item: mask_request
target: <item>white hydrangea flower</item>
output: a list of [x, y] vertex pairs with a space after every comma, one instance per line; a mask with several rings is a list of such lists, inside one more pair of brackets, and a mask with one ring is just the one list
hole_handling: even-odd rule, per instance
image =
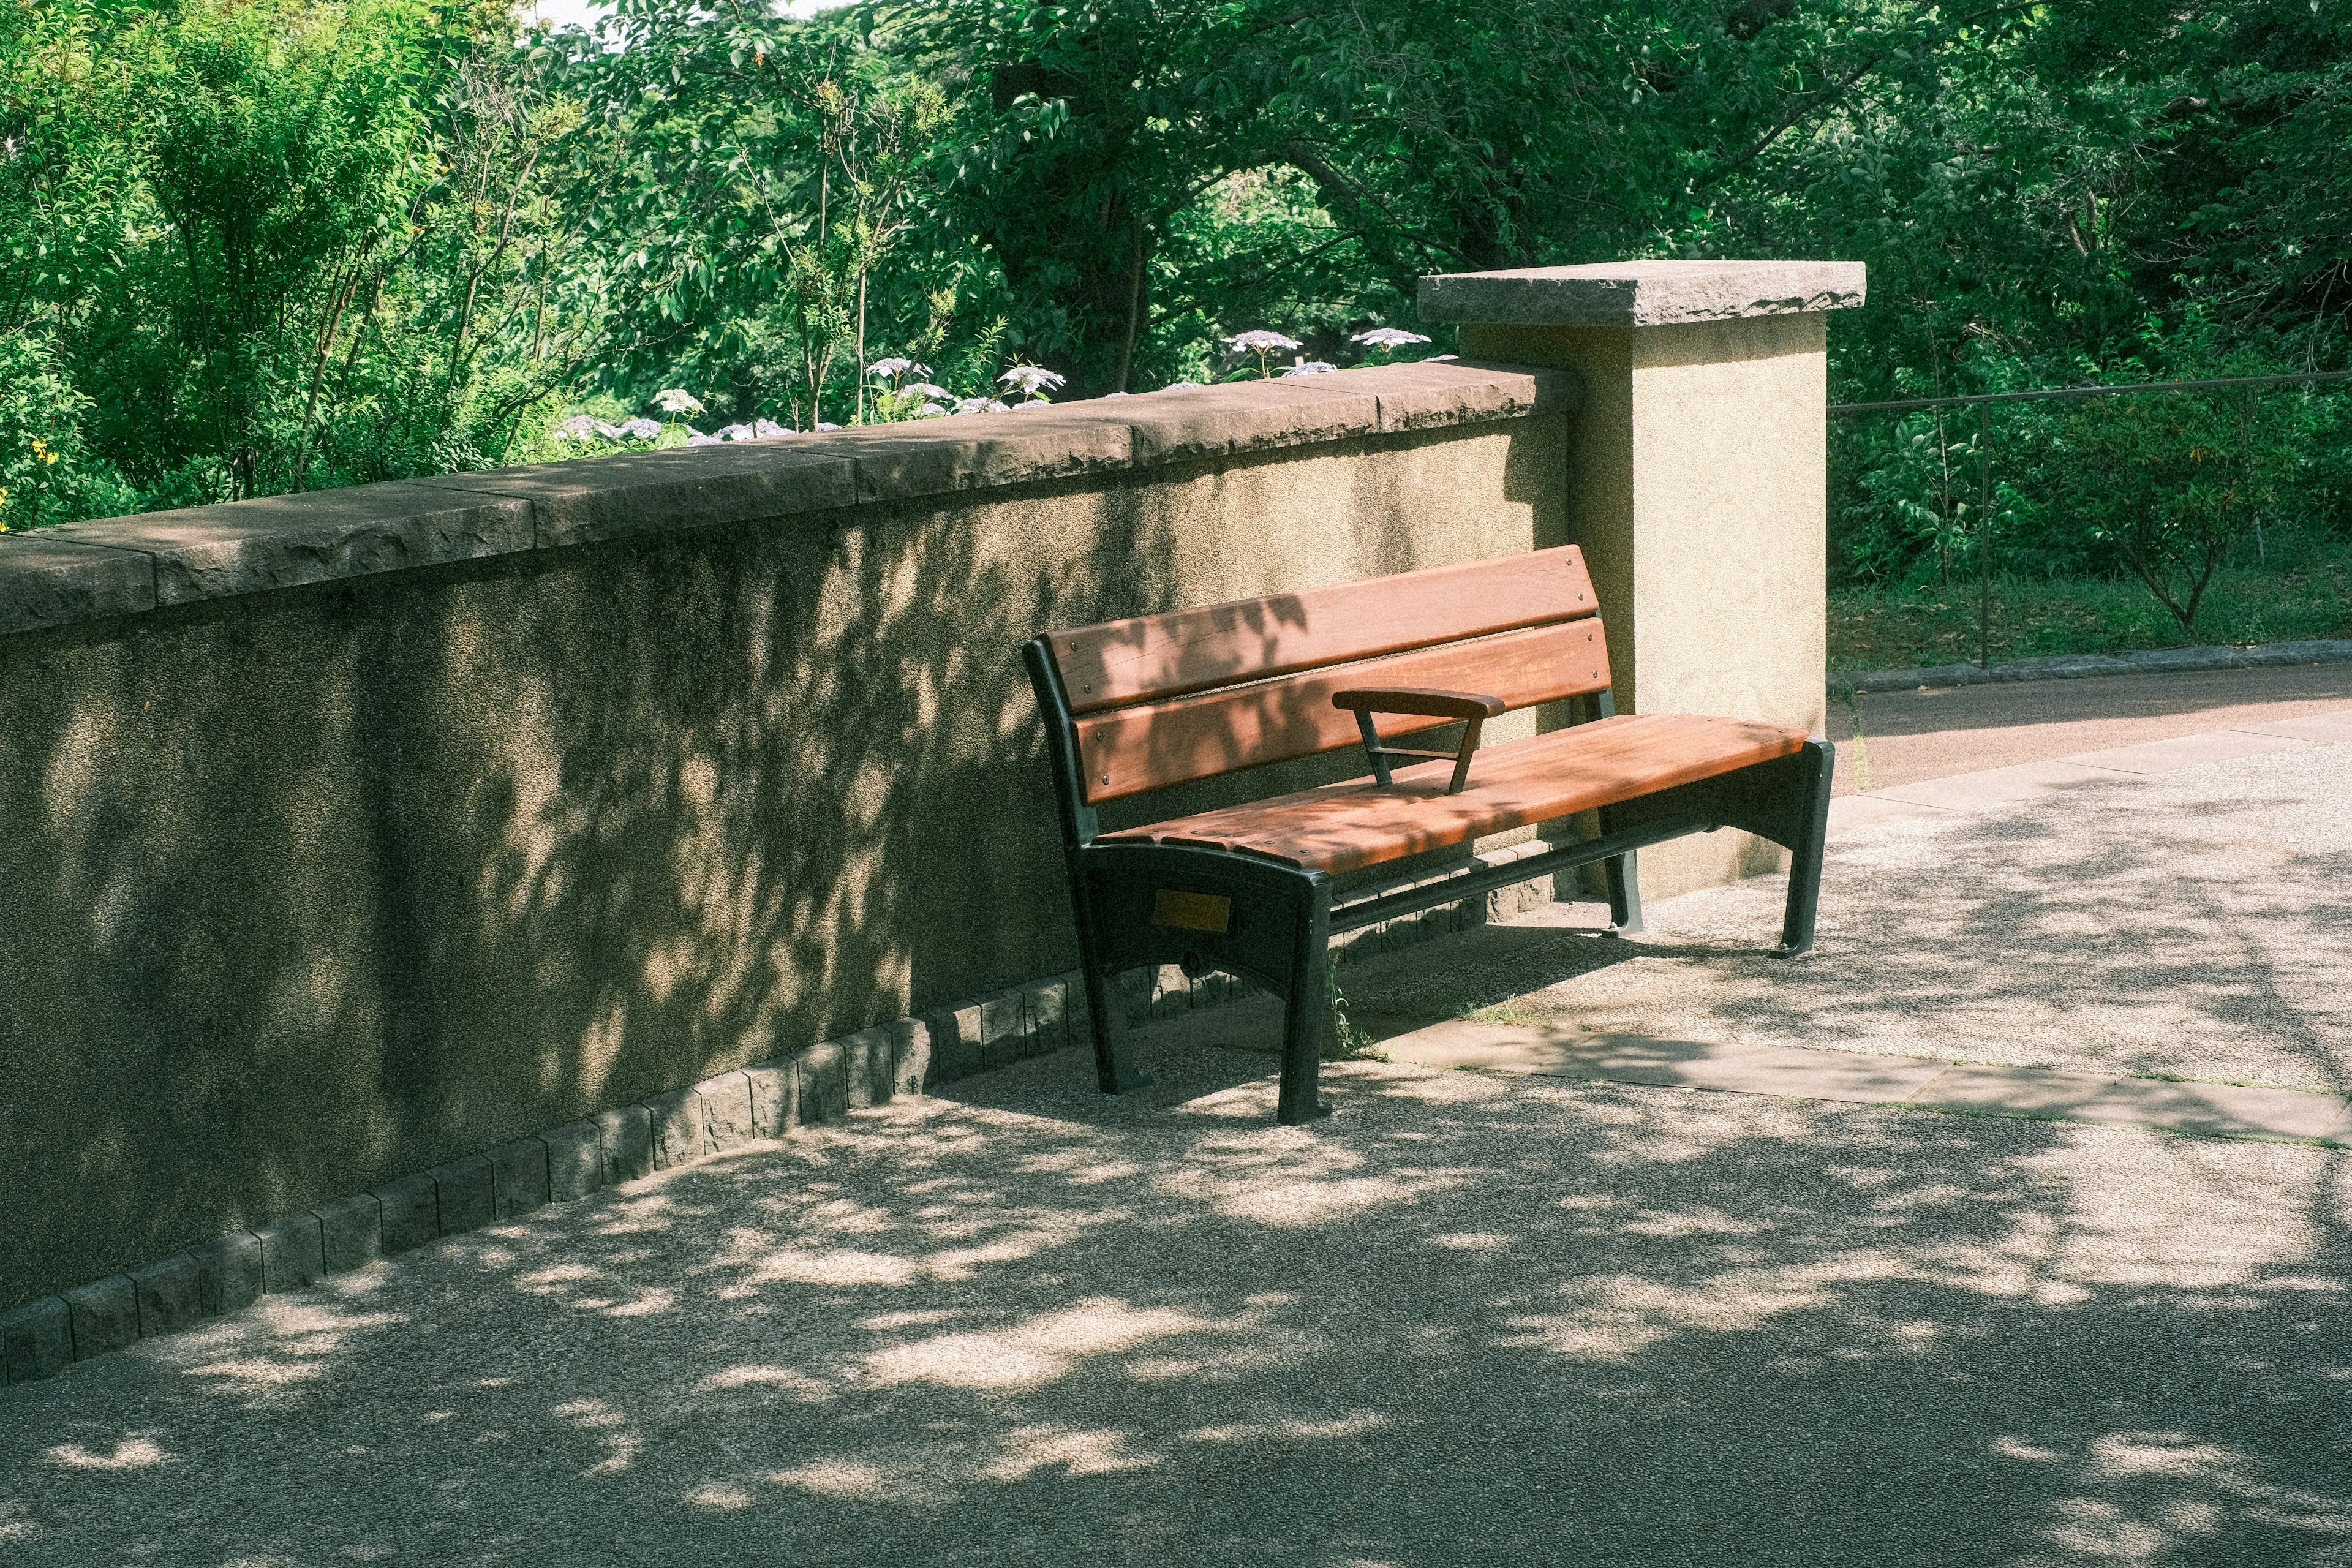
[[1325, 362], [1299, 359], [1281, 373], [1284, 378], [1310, 376], [1332, 372], [1338, 369], [1334, 364]]
[[[928, 382], [918, 382], [898, 388], [898, 395], [920, 397], [929, 400], [951, 400], [954, 395], [946, 389]], [[925, 368], [918, 366], [918, 370]]]
[[1375, 349], [1391, 349], [1432, 342], [1428, 337], [1400, 329], [1381, 327], [1352, 335], [1350, 341]]
[[1229, 344], [1235, 349], [1262, 354], [1279, 350], [1295, 350], [1303, 346], [1297, 342], [1274, 331], [1255, 330], [1239, 334], [1228, 340]]
[[614, 437], [647, 440], [656, 439], [661, 435], [663, 427], [659, 422], [647, 417], [639, 416], [627, 421], [614, 430]]
[[673, 388], [661, 391], [655, 395], [656, 405], [667, 413], [676, 415], [699, 414], [704, 411], [704, 405], [683, 389]]
[[929, 368], [905, 357], [889, 357], [876, 362], [866, 367], [867, 374], [894, 379], [908, 374], [923, 376], [929, 374]]
[[1007, 386], [1034, 397], [1041, 396], [1046, 392], [1058, 389], [1065, 384], [1065, 378], [1058, 374], [1036, 365], [1014, 365], [997, 377], [998, 384]]
[[723, 441], [739, 441], [751, 438], [753, 428], [748, 425], [738, 423], [726, 426], [714, 432], [714, 438]]

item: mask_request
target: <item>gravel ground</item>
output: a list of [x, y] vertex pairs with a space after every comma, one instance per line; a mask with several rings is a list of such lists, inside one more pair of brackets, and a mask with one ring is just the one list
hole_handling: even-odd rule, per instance
[[2341, 1563], [2352, 1561], [2352, 1356], [2341, 1323], [2352, 1263], [2347, 1157], [2323, 1151], [1769, 1100], [1342, 1065], [1331, 1076], [1341, 1115], [1311, 1130], [1275, 1129], [1260, 1058], [1193, 1048], [1162, 1058], [1152, 1100], [1105, 1106], [1067, 1056], [990, 1077], [971, 1102], [922, 1102], [436, 1247], [195, 1333], [88, 1363], [0, 1401], [0, 1537], [11, 1563], [321, 1564], [339, 1563], [1251, 1564], [1674, 1563]]
[[[1393, 953], [1346, 977], [1355, 1012], [1391, 1029], [1500, 1002], [1504, 1021], [1538, 1021], [1669, 1038], [1780, 1044], [2347, 1092], [2352, 1082], [2352, 744], [2236, 759], [2133, 782], [2078, 787], [1997, 809], [1876, 825], [1833, 840], [1824, 877], [1818, 950], [1793, 964], [1762, 956], [1777, 931], [1785, 880], [1761, 878], [1654, 905], [1643, 938], [1628, 942], [1537, 922], [1484, 929], [1446, 946]], [[1591, 906], [1559, 906], [1564, 921], [1591, 921]]]
[[[429, 1248], [0, 1395], [0, 1563], [30, 1564], [643, 1563], [1247, 1565], [1449, 1568], [1463, 1564], [2352, 1564], [2352, 1155], [2311, 1147], [1347, 1062], [1328, 1074], [1340, 1115], [1307, 1129], [1274, 1127], [1267, 1059], [1202, 1043], [1207, 1013], [1144, 1042], [1154, 1089], [1109, 1101], [1069, 1053]], [[1776, 927], [1777, 889], [1763, 882], [1660, 904], [1646, 944], [1538, 926], [1488, 931], [1350, 970], [1350, 985], [1391, 1005], [1507, 974], [1561, 977], [1526, 1003], [1649, 1033], [1682, 1030], [2336, 1086], [2347, 1068], [2345, 787], [2352, 748], [2273, 754], [1961, 818], [1872, 828], [1835, 847], [1822, 952], [1792, 967], [1752, 956]]]

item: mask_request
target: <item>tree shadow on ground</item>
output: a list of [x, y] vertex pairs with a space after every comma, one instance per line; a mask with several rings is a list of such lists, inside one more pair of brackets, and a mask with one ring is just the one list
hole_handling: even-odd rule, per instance
[[1100, 1098], [1074, 1052], [973, 1079], [963, 1101], [911, 1104], [476, 1235], [17, 1391], [0, 1408], [0, 1521], [17, 1562], [345, 1560], [1258, 1564], [1661, 1563], [2337, 1563], [2352, 1540], [2342, 1301], [2352, 1282], [2352, 1163], [2320, 1150], [1348, 1063], [1330, 1070], [1340, 1114], [1310, 1129], [1273, 1128], [1265, 1061], [1147, 1037], [1155, 1101]]
[[2352, 748], [2333, 748], [2063, 795], [1995, 810], [1897, 824], [1833, 841], [1823, 878], [1820, 946], [1793, 964], [1766, 956], [1786, 880], [1764, 877], [1655, 906], [1650, 931], [1630, 941], [1533, 922], [1486, 928], [1429, 947], [1382, 955], [1343, 971], [1352, 1015], [1408, 1022], [1461, 1016], [1505, 1001], [1516, 1014], [1601, 1032], [1865, 1051], [2352, 1091], [2352, 1001], [2339, 979], [2352, 965], [2352, 920], [2338, 892], [2352, 844], [2332, 805], [2352, 776]]

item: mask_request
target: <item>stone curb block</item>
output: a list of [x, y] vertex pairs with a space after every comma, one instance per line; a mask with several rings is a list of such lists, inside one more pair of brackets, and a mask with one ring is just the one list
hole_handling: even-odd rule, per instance
[[1990, 670], [1969, 663], [1906, 669], [1865, 671], [1831, 678], [1831, 691], [1863, 694], [1999, 683], [2161, 672], [2186, 672], [2278, 667], [2352, 661], [2352, 639], [2317, 639], [2237, 647], [2208, 647], [2156, 650], [2111, 656], [2076, 655], [2012, 660], [1994, 665]]
[[733, 1152], [757, 1137], [751, 1085], [748, 1074], [740, 1069], [715, 1077], [696, 1086], [702, 1119], [701, 1150], [706, 1156]]
[[495, 1170], [487, 1157], [474, 1156], [437, 1167], [429, 1173], [436, 1186], [438, 1235], [448, 1236], [476, 1229], [491, 1223], [497, 1215]]
[[790, 1059], [753, 1065], [744, 1070], [751, 1099], [753, 1132], [756, 1137], [769, 1139], [780, 1136], [799, 1122], [797, 1069]]
[[210, 1315], [205, 1307], [200, 1267], [194, 1254], [184, 1252], [130, 1271], [135, 1290], [139, 1337], [143, 1338], [189, 1328]]
[[899, 1019], [883, 1026], [890, 1031], [892, 1046], [893, 1094], [920, 1095], [928, 1085], [932, 1052], [930, 1034], [925, 1022], [912, 1017]]
[[981, 1010], [978, 1003], [960, 1006], [941, 1007], [924, 1014], [922, 1019], [929, 1045], [929, 1082], [935, 1086], [958, 1081], [981, 1070]]
[[72, 1362], [71, 1308], [62, 1296], [47, 1296], [0, 1314], [0, 1382], [12, 1384], [54, 1376]]
[[386, 1184], [372, 1191], [381, 1208], [381, 1250], [385, 1257], [410, 1250], [435, 1240], [440, 1234], [436, 1184], [431, 1174], [419, 1174]]
[[654, 1169], [660, 1170], [694, 1163], [699, 1158], [703, 1148], [704, 1128], [699, 1089], [689, 1086], [656, 1098], [646, 1103], [652, 1124]]
[[342, 1272], [362, 1267], [382, 1258], [382, 1203], [371, 1192], [331, 1201], [311, 1211], [320, 1220], [322, 1269], [326, 1273]]
[[544, 1205], [548, 1201], [550, 1184], [547, 1145], [534, 1135], [500, 1146], [487, 1156], [494, 1173], [495, 1210], [499, 1219], [514, 1217]]
[[848, 1106], [850, 1110], [867, 1109], [887, 1102], [891, 1095], [891, 1044], [888, 1033], [877, 1026], [845, 1036], [839, 1043], [844, 1052]]
[[609, 1184], [616, 1184], [647, 1176], [654, 1171], [653, 1142], [650, 1109], [643, 1105], [631, 1105], [603, 1112], [594, 1119], [599, 1131], [604, 1170]]
[[848, 1054], [839, 1042], [824, 1042], [808, 1048], [799, 1056], [800, 1110], [803, 1126], [843, 1121], [849, 1111]]
[[1024, 995], [1018, 989], [998, 993], [983, 999], [980, 1005], [981, 1057], [983, 1070], [1003, 1067], [1025, 1057], [1025, 1014]]
[[136, 1286], [128, 1275], [115, 1275], [63, 1293], [70, 1311], [74, 1360], [80, 1361], [129, 1347], [138, 1338], [139, 1325]]
[[276, 1293], [301, 1289], [314, 1283], [324, 1272], [323, 1244], [319, 1216], [314, 1213], [305, 1213], [280, 1218], [257, 1232], [262, 1247], [265, 1293]]
[[242, 1310], [259, 1300], [266, 1284], [265, 1250], [259, 1237], [248, 1232], [235, 1232], [193, 1250], [198, 1265], [201, 1292], [206, 1316], [217, 1316]]
[[583, 1119], [538, 1135], [545, 1150], [548, 1202], [562, 1203], [583, 1197], [601, 1189], [606, 1184], [600, 1129], [596, 1121]]

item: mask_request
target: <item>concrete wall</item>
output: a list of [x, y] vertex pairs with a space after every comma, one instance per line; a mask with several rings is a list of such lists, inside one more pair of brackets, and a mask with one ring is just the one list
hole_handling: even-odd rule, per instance
[[[1590, 396], [1578, 416], [1571, 461], [1570, 535], [1585, 547], [1608, 631], [1621, 711], [1718, 713], [1823, 732], [1826, 650], [1826, 315], [1815, 312], [1643, 326], [1465, 325], [1465, 348], [1579, 370]], [[1786, 868], [1787, 850], [1744, 832], [1727, 831], [1657, 846], [1641, 855], [1643, 889], [1653, 899]]]
[[701, 448], [152, 515], [0, 540], [0, 1305], [60, 1289], [627, 1100], [1074, 963], [1040, 731], [1015, 649], [1039, 629], [1517, 552], [1565, 540], [1570, 375], [1458, 364], [1404, 367], [741, 447]]

